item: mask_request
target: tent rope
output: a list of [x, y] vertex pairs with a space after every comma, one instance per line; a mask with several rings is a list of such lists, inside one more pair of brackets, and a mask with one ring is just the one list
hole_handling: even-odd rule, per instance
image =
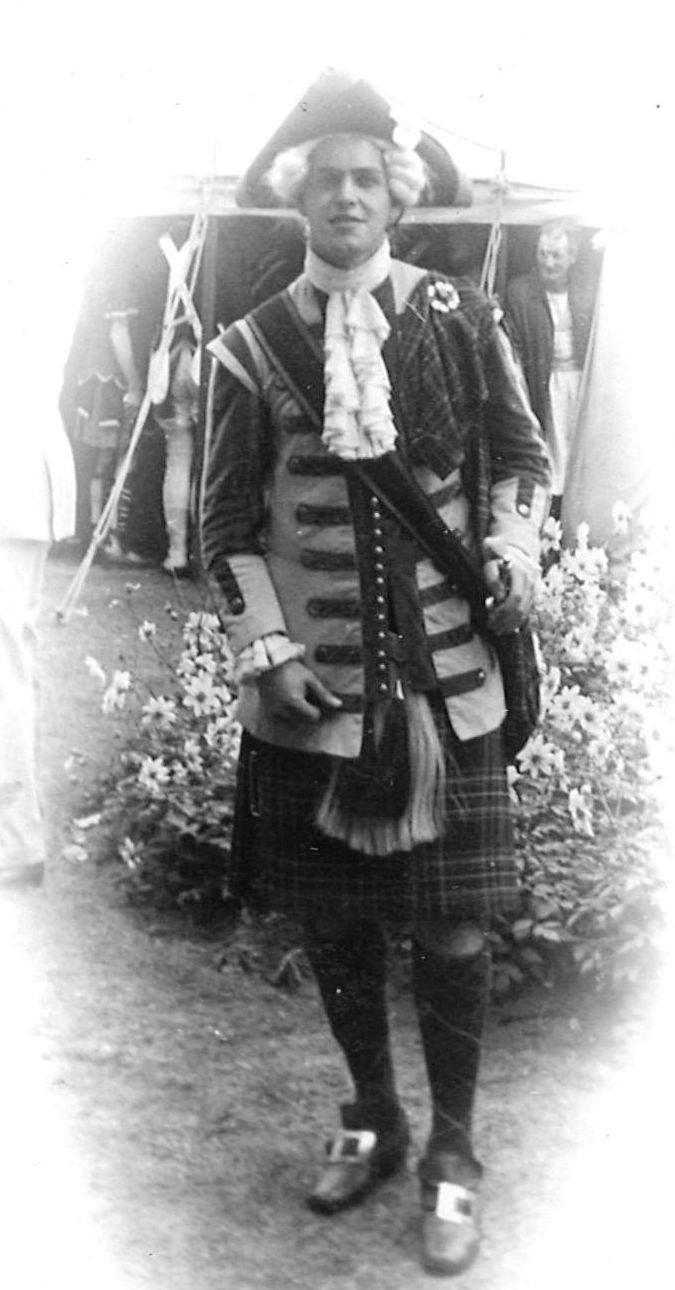
[[[169, 266], [169, 277], [160, 337], [154, 355], [158, 369], [168, 364], [170, 348], [177, 328], [181, 322], [188, 321], [194, 329], [197, 341], [201, 340], [201, 325], [194, 304], [194, 295], [203, 252], [207, 223], [205, 209], [201, 209], [193, 216], [187, 240], [179, 250], [168, 236], [159, 240]], [[112, 488], [93, 532], [89, 546], [56, 612], [57, 621], [67, 623], [77, 604], [89, 571], [99, 549], [108, 537], [116, 522], [119, 506], [140, 437], [155, 399], [152, 390], [149, 370], [145, 391], [132, 430], [129, 442], [121, 462]]]
[[480, 278], [480, 288], [490, 299], [494, 295], [497, 269], [503, 233], [503, 218], [505, 197], [507, 188], [506, 175], [506, 151], [500, 151], [500, 169], [495, 185], [495, 212], [489, 235]]

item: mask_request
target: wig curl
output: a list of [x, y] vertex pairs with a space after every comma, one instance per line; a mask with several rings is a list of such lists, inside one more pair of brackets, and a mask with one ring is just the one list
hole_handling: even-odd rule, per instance
[[[352, 137], [365, 138], [376, 146], [382, 155], [390, 195], [396, 204], [405, 210], [417, 205], [425, 192], [431, 188], [428, 170], [419, 154], [411, 149], [405, 149], [372, 136], [358, 135]], [[346, 135], [330, 135], [308, 141], [279, 153], [274, 160], [265, 177], [267, 185], [282, 204], [289, 207], [299, 207], [309, 173], [311, 156], [318, 144], [331, 137], [351, 137]]]

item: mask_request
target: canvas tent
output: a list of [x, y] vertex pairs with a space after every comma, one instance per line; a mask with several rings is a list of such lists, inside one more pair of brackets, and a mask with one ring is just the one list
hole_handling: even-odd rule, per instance
[[598, 290], [587, 364], [582, 382], [578, 420], [571, 446], [569, 474], [561, 518], [568, 538], [574, 535], [579, 523], [588, 522], [592, 541], [612, 545], [614, 532], [613, 508], [619, 503], [626, 507], [635, 521], [657, 529], [661, 541], [667, 540], [671, 449], [670, 402], [668, 398], [670, 330], [662, 314], [669, 306], [659, 239], [615, 231], [607, 238]]
[[[204, 247], [194, 299], [206, 344], [218, 329], [291, 280], [301, 268], [304, 249], [299, 218], [295, 212], [266, 207], [242, 210], [236, 203], [237, 176], [183, 176], [137, 191], [133, 212], [123, 210], [110, 226], [104, 254], [108, 271], [131, 284], [143, 301], [139, 323], [141, 362], [147, 362], [150, 343], [165, 304], [168, 268], [156, 250], [161, 236], [169, 233], [179, 247], [198, 217], [204, 230]], [[398, 255], [450, 273], [470, 272], [477, 282], [490, 260], [488, 289], [501, 297], [508, 279], [531, 268], [539, 225], [554, 218], [574, 218], [581, 228], [581, 272], [602, 279], [602, 254], [594, 245], [595, 235], [609, 224], [603, 212], [588, 208], [582, 193], [508, 181], [503, 156], [494, 155], [496, 175], [474, 179], [472, 205], [418, 208], [406, 214], [398, 231]], [[634, 396], [621, 412], [623, 433], [603, 448], [599, 447], [607, 436], [607, 391], [604, 377], [618, 365], [624, 369], [626, 342], [621, 314], [603, 304], [601, 317], [597, 318], [584, 385], [584, 401], [575, 444], [576, 469], [571, 484], [570, 502], [563, 517], [568, 540], [582, 518], [590, 524], [592, 540], [604, 541], [610, 535], [613, 501], [620, 499], [632, 508], [649, 501], [649, 486], [643, 469], [638, 469], [634, 447], [640, 436], [640, 400]], [[610, 257], [613, 274], [623, 255], [620, 249]], [[608, 292], [600, 288], [598, 302], [608, 299]], [[619, 414], [615, 408], [608, 413], [615, 425]], [[614, 403], [619, 398], [615, 382]]]
[[[268, 255], [280, 260], [286, 253], [294, 269], [302, 263], [301, 222], [296, 212], [272, 207], [255, 207], [243, 210], [235, 203], [237, 176], [179, 176], [163, 185], [153, 185], [141, 194], [134, 213], [124, 212], [111, 235], [119, 241], [119, 257], [125, 258], [124, 242], [143, 237], [143, 229], [151, 239], [163, 224], [186, 228], [195, 213], [204, 212], [209, 224], [205, 269], [200, 286], [200, 298], [206, 335], [213, 332], [208, 314], [213, 310], [216, 321], [227, 322], [250, 307], [250, 287], [261, 259]], [[584, 253], [592, 261], [592, 235], [604, 225], [599, 212], [587, 209], [579, 192], [514, 182], [496, 177], [473, 179], [473, 199], [470, 206], [423, 207], [407, 212], [401, 224], [404, 257], [413, 243], [427, 238], [429, 253], [447, 261], [432, 266], [461, 273], [444, 253], [460, 244], [459, 230], [465, 230], [462, 264], [470, 242], [475, 261], [481, 262], [491, 231], [498, 222], [503, 231], [496, 282], [496, 290], [510, 277], [531, 267], [537, 228], [547, 220], [569, 217], [580, 223]], [[273, 281], [282, 285], [282, 265]]]

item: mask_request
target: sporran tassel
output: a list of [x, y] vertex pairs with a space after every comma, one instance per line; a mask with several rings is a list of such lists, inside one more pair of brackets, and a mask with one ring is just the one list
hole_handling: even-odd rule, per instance
[[[387, 706], [378, 705], [364, 731], [364, 744], [360, 757], [353, 762], [337, 758], [317, 816], [317, 825], [323, 833], [345, 843], [350, 849], [366, 855], [382, 856], [411, 851], [416, 845], [436, 841], [444, 832], [448, 770], [459, 785], [459, 772], [448, 760], [426, 694], [416, 693], [388, 702]], [[387, 768], [387, 755], [399, 759], [376, 782], [373, 777], [376, 768]], [[458, 787], [456, 809], [462, 814], [463, 800]], [[401, 734], [405, 737], [405, 755], [401, 753]]]

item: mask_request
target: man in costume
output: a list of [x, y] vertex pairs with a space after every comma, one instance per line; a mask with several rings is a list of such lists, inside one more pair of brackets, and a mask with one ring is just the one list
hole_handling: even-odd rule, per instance
[[509, 560], [509, 592], [492, 611], [492, 630], [512, 630], [525, 620], [538, 571], [539, 535], [547, 507], [548, 464], [536, 423], [521, 394], [508, 343], [495, 329], [489, 304], [474, 287], [391, 259], [387, 232], [432, 180], [435, 204], [456, 201], [460, 182], [450, 157], [425, 135], [415, 152], [393, 144], [389, 108], [368, 86], [329, 76], [304, 98], [247, 173], [241, 199], [259, 204], [271, 187], [285, 205], [297, 205], [308, 225], [305, 271], [290, 286], [211, 342], [213, 358], [201, 507], [202, 554], [234, 652], [243, 731], [234, 844], [240, 891], [298, 918], [331, 1028], [345, 1055], [355, 1091], [308, 1204], [319, 1213], [332, 1213], [354, 1203], [405, 1162], [410, 1131], [396, 1092], [385, 1000], [386, 926], [412, 928], [414, 993], [431, 1093], [432, 1125], [420, 1167], [424, 1266], [449, 1275], [468, 1266], [478, 1249], [477, 1192], [482, 1170], [472, 1148], [471, 1121], [488, 984], [489, 917], [512, 906], [516, 890], [501, 726], [505, 713], [502, 681], [493, 650], [471, 621], [468, 603], [358, 471], [401, 457], [439, 516], [480, 564], [494, 598], [501, 596], [500, 563]]
[[[77, 483], [76, 539], [83, 554], [87, 549], [93, 532], [110, 494], [141, 401], [142, 387], [133, 348], [131, 321], [139, 311], [135, 307], [125, 305], [101, 274], [88, 288], [68, 359], [59, 407], [73, 448]], [[122, 554], [116, 538], [113, 545], [117, 554]]]
[[520, 359], [532, 406], [542, 428], [551, 459], [552, 512], [559, 517], [577, 411], [580, 386], [592, 320], [592, 300], [586, 285], [575, 279], [573, 271], [578, 255], [576, 231], [568, 221], [556, 221], [542, 227], [538, 237], [535, 266], [532, 271], [511, 281], [506, 289], [505, 312], [507, 329]]

